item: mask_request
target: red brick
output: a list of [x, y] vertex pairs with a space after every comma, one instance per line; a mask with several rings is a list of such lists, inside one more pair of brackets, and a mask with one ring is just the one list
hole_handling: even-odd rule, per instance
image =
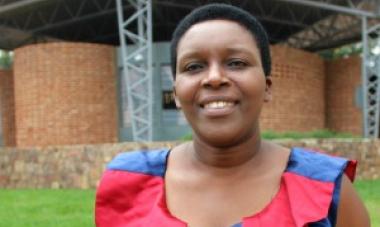
[[35, 146], [116, 142], [118, 138], [116, 84], [115, 61], [115, 51], [113, 47], [104, 45], [79, 43], [50, 43], [26, 46], [15, 50], [14, 69], [14, 77], [16, 128], [16, 145], [20, 147], [27, 146]]
[[326, 62], [326, 104], [326, 117], [327, 115], [326, 123], [327, 127], [335, 131], [348, 132], [357, 135], [362, 135], [362, 112], [355, 102], [355, 96], [356, 90], [361, 84], [361, 60], [359, 56], [353, 56], [353, 57], [335, 60]]
[[264, 106], [261, 116], [261, 126], [262, 130], [285, 131], [296, 131], [303, 132], [325, 128], [325, 110], [324, 89], [325, 77], [324, 60], [315, 54], [288, 47], [275, 45], [271, 47], [272, 63], [272, 100]]
[[15, 146], [15, 115], [14, 104], [13, 75], [12, 71], [8, 70], [0, 70], [0, 97], [1, 113], [2, 121], [1, 121], [3, 136], [3, 146]]

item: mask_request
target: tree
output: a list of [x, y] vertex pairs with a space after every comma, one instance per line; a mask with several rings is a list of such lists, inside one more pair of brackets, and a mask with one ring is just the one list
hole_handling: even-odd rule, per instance
[[0, 50], [0, 69], [9, 69], [11, 67], [13, 60], [13, 52], [9, 51]]

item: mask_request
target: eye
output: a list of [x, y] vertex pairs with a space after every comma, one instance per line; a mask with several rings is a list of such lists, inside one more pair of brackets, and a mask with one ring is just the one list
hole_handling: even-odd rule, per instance
[[233, 59], [227, 62], [227, 66], [232, 69], [241, 69], [247, 66], [248, 65], [244, 60], [238, 59]]
[[190, 63], [185, 66], [184, 71], [192, 73], [195, 73], [203, 69], [205, 66], [204, 64], [196, 62], [197, 63]]

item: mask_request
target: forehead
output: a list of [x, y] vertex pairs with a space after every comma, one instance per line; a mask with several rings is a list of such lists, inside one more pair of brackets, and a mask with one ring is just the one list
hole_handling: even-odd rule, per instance
[[178, 56], [183, 50], [189, 49], [193, 49], [193, 50], [198, 48], [203, 49], [207, 48], [208, 49], [215, 47], [219, 48], [229, 46], [243, 46], [247, 49], [251, 48], [257, 50], [257, 45], [255, 39], [249, 30], [244, 27], [238, 23], [233, 21], [227, 20], [221, 20], [210, 20], [198, 23], [191, 26], [185, 33], [180, 40], [177, 48], [177, 52]]

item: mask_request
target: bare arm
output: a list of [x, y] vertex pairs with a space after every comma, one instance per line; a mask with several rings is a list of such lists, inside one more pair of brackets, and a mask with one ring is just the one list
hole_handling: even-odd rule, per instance
[[340, 200], [338, 208], [337, 224], [336, 227], [370, 227], [370, 221], [368, 213], [363, 203], [356, 192], [352, 184], [346, 175], [344, 175], [342, 180]]

